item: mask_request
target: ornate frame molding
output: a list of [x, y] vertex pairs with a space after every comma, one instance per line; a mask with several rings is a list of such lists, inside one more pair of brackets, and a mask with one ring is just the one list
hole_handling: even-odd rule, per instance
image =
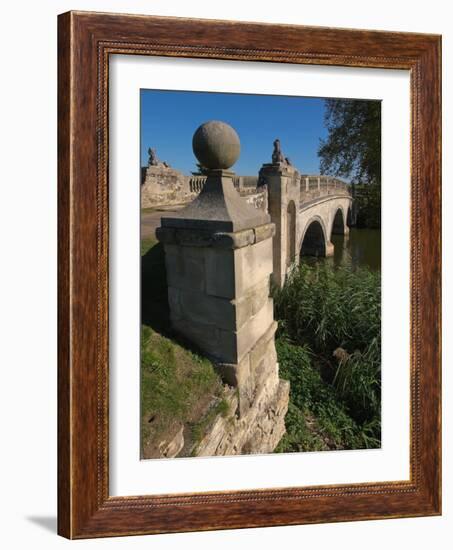
[[[59, 16], [58, 188], [59, 228], [59, 344], [58, 397], [59, 401], [58, 532], [67, 538], [77, 538], [370, 519], [441, 514], [440, 366], [441, 220], [441, 87], [440, 78], [441, 37], [432, 35], [339, 29], [80, 12], [69, 12]], [[184, 57], [399, 69], [409, 70], [411, 74], [411, 422], [410, 481], [152, 496], [109, 497], [108, 485], [108, 65], [111, 54]]]

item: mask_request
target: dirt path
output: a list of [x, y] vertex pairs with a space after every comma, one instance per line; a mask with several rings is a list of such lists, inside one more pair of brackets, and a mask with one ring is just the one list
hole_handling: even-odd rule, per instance
[[155, 237], [155, 229], [160, 226], [160, 221], [162, 216], [167, 216], [180, 210], [183, 207], [175, 207], [167, 208], [163, 207], [155, 210], [146, 210], [141, 212], [141, 238]]

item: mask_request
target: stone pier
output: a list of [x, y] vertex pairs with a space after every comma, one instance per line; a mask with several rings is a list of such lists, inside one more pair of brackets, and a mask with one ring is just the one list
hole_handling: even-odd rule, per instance
[[298, 221], [297, 217], [300, 199], [300, 176], [293, 166], [289, 165], [284, 159], [268, 164], [264, 164], [260, 171], [259, 180], [267, 185], [268, 193], [268, 207], [271, 218], [276, 227], [276, 233], [273, 242], [273, 280], [277, 286], [282, 287], [289, 268], [292, 264], [298, 262], [299, 252], [296, 248], [297, 225]]
[[219, 418], [216, 429], [200, 447], [199, 454], [239, 454], [247, 452], [272, 452], [285, 432], [284, 419], [288, 405], [289, 383], [279, 379], [274, 337], [276, 326], [273, 316], [273, 304], [269, 292], [269, 278], [273, 270], [273, 240], [275, 225], [271, 223], [269, 214], [250, 205], [236, 191], [233, 184], [234, 173], [229, 170], [238, 158], [240, 150], [239, 138], [231, 127], [221, 122], [212, 121], [201, 126], [194, 135], [193, 144], [194, 152], [201, 164], [209, 169], [207, 180], [200, 195], [189, 205], [172, 217], [163, 217], [157, 236], [164, 246], [165, 252], [171, 321], [175, 330], [192, 342], [212, 360], [225, 383], [233, 387], [235, 408], [233, 421], [227, 422]]

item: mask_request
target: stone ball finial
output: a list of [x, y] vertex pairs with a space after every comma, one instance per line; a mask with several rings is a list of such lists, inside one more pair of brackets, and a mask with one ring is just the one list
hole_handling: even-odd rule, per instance
[[229, 125], [221, 121], [211, 120], [201, 125], [194, 133], [192, 143], [194, 153], [201, 165], [209, 169], [228, 169], [236, 162], [240, 154], [240, 141], [237, 132]]

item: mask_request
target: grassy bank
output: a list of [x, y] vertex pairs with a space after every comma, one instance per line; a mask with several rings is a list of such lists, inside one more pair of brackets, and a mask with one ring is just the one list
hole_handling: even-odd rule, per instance
[[277, 338], [277, 347], [281, 376], [291, 381], [290, 406], [286, 421], [287, 433], [278, 448], [282, 452], [327, 449], [371, 448], [380, 446], [380, 414], [381, 392], [380, 347], [380, 274], [364, 268], [353, 269], [346, 267], [335, 268], [325, 261], [314, 266], [302, 265], [293, 273], [282, 290], [274, 290], [275, 316], [279, 323]]
[[215, 403], [215, 409], [222, 401], [223, 387], [210, 362], [173, 341], [162, 336], [148, 327], [143, 325], [141, 339], [141, 378], [142, 428], [141, 433], [143, 445], [142, 454], [146, 457], [159, 456], [159, 445], [161, 441], [171, 439], [182, 427], [186, 427], [185, 437], [194, 440], [201, 438], [199, 432], [208, 422], [204, 420], [205, 416], [210, 417], [211, 404]]

